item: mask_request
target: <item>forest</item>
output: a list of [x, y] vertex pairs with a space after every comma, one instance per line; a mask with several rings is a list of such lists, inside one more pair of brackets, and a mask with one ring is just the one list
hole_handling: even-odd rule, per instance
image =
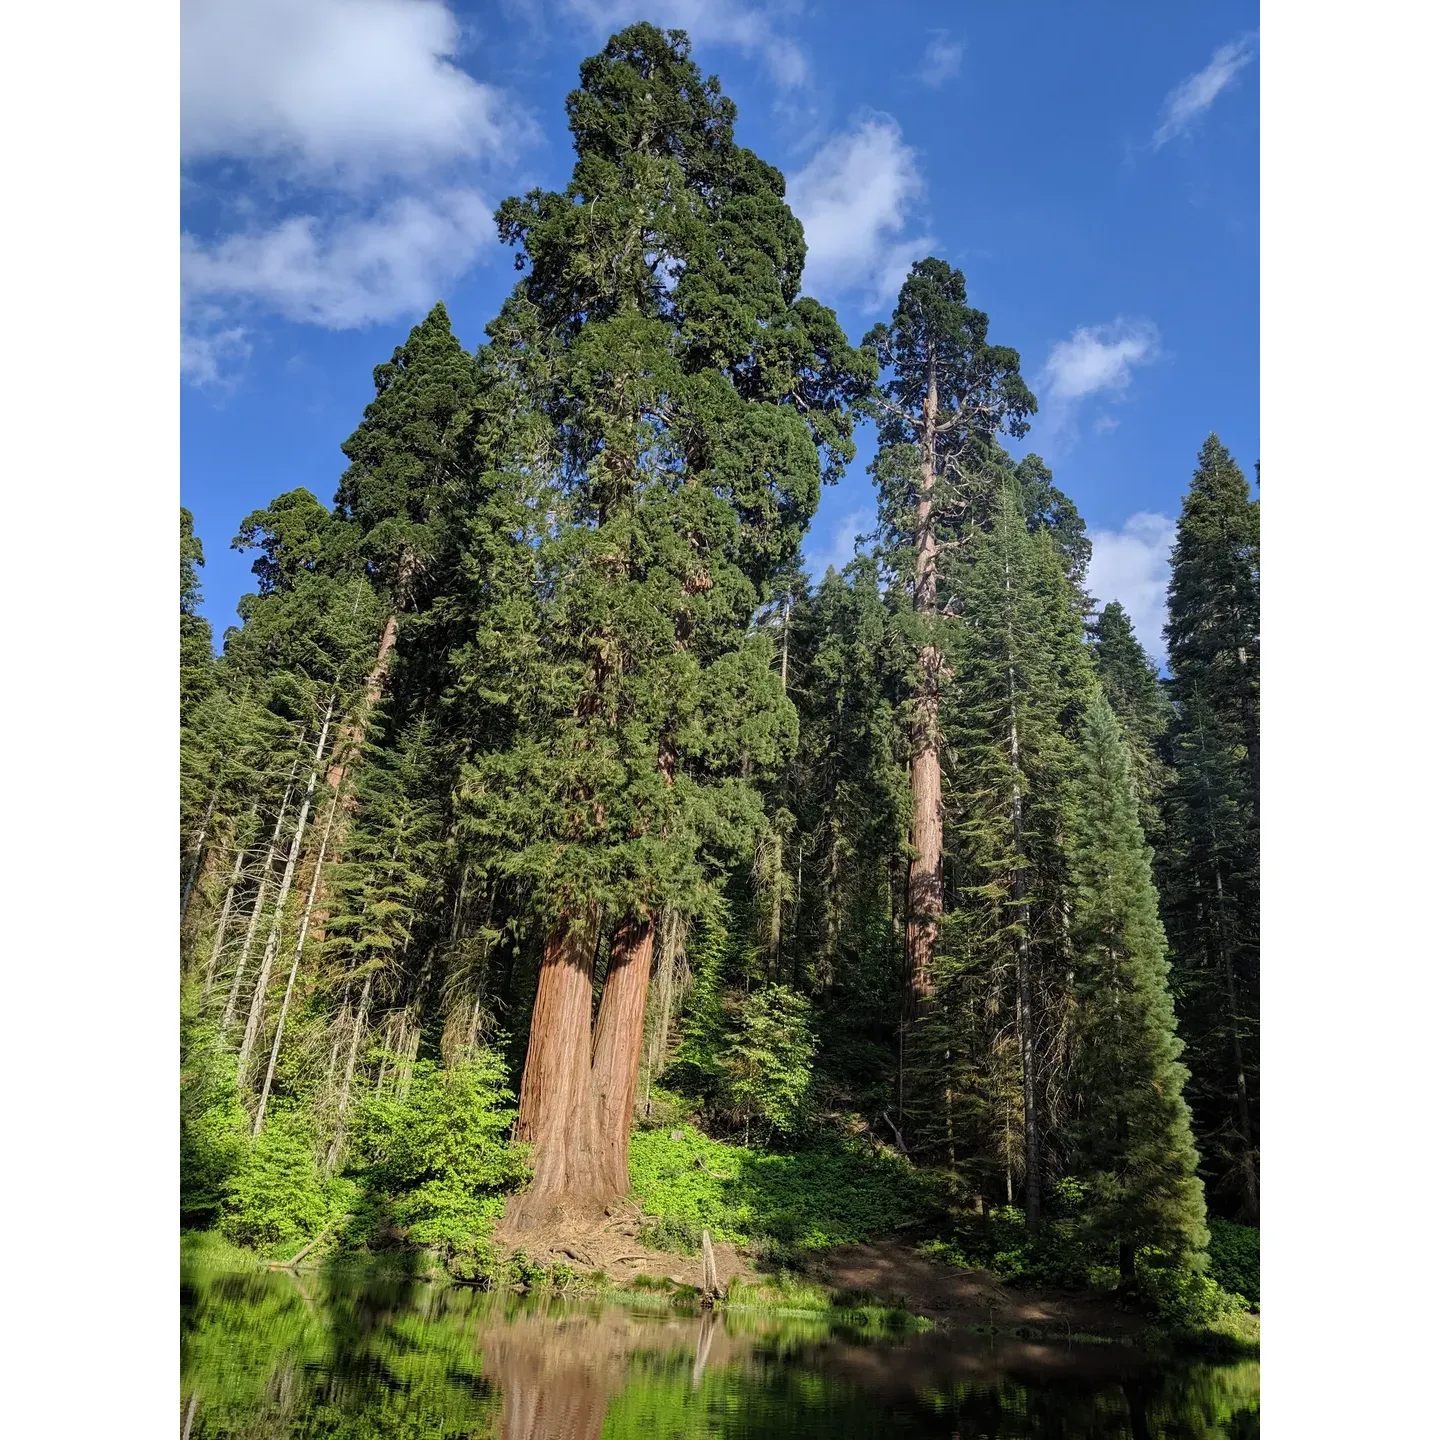
[[[576, 159], [568, 188], [507, 198], [494, 217], [518, 271], [514, 289], [471, 351], [439, 303], [374, 372], [374, 395], [347, 441], [332, 504], [297, 488], [243, 519], [232, 544], [254, 555], [255, 586], [219, 643], [201, 612], [203, 544], [180, 511], [180, 1223], [269, 1255], [425, 1251], [458, 1280], [494, 1276], [516, 1247], [632, 1203], [653, 1247], [693, 1251], [701, 1227], [782, 1271], [829, 1247], [897, 1234], [956, 1265], [985, 1266], [1008, 1281], [1136, 1289], [1177, 1322], [1259, 1299], [1259, 513], [1246, 473], [1214, 433], [1200, 441], [1172, 551], [1163, 677], [1120, 606], [1087, 594], [1087, 526], [1043, 459], [1023, 446], [1038, 401], [957, 268], [933, 256], [913, 265], [886, 320], [852, 344], [832, 311], [800, 291], [806, 243], [779, 170], [734, 140], [735, 106], [693, 63], [684, 33], [633, 25], [585, 62], [566, 106]], [[807, 575], [801, 548], [822, 492], [854, 459], [860, 425], [874, 425], [878, 525], [843, 571]]]

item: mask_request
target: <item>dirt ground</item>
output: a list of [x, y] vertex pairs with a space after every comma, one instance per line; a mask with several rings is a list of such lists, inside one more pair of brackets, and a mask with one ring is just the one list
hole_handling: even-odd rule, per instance
[[[894, 1239], [840, 1248], [816, 1256], [808, 1277], [842, 1295], [866, 1296], [950, 1326], [992, 1325], [1007, 1331], [1022, 1327], [1057, 1335], [1075, 1332], [1101, 1335], [1134, 1334], [1143, 1328], [1143, 1317], [1123, 1310], [1105, 1296], [1055, 1290], [1010, 1290], [986, 1271], [964, 1271], [923, 1257], [909, 1244]], [[589, 1222], [576, 1221], [520, 1235], [496, 1234], [509, 1250], [523, 1249], [531, 1259], [549, 1265], [563, 1263], [584, 1275], [603, 1270], [612, 1283], [627, 1287], [642, 1275], [700, 1288], [702, 1281], [702, 1258], [646, 1248], [636, 1237], [645, 1220], [640, 1211], [626, 1209]], [[716, 1243], [714, 1250], [721, 1289], [736, 1275], [749, 1283], [763, 1283], [766, 1275], [734, 1246]]]
[[1024, 1327], [1062, 1334], [1068, 1331], [1110, 1335], [1135, 1333], [1144, 1328], [1144, 1317], [1122, 1310], [1106, 1296], [1058, 1290], [1011, 1290], [985, 1270], [961, 1270], [926, 1258], [901, 1241], [885, 1240], [866, 1245], [842, 1247], [830, 1252], [817, 1264], [816, 1277], [838, 1292], [860, 1291], [912, 1312], [957, 1325], [992, 1324], [1003, 1329]]
[[[494, 1238], [508, 1251], [523, 1250], [530, 1259], [547, 1265], [564, 1264], [586, 1276], [602, 1269], [616, 1285], [630, 1285], [640, 1274], [700, 1288], [703, 1282], [702, 1258], [648, 1248], [636, 1238], [646, 1219], [637, 1208], [617, 1207], [600, 1220], [575, 1219], [518, 1235], [501, 1227]], [[762, 1278], [757, 1270], [733, 1245], [717, 1243], [713, 1246], [719, 1283], [722, 1291], [735, 1274], [750, 1282]]]

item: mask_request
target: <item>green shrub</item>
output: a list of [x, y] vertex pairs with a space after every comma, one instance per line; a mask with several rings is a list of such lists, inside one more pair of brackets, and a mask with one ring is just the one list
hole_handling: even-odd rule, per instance
[[203, 1228], [214, 1224], [228, 1204], [236, 1177], [248, 1154], [247, 1116], [237, 1094], [234, 1059], [218, 1047], [213, 1026], [202, 1025], [189, 1012], [194, 998], [186, 994], [187, 1010], [182, 1017], [182, 1060], [180, 1098], [180, 1203], [182, 1227]]
[[1181, 1267], [1150, 1267], [1142, 1264], [1137, 1270], [1137, 1289], [1147, 1309], [1169, 1329], [1197, 1330], [1237, 1312], [1242, 1303], [1208, 1275]]
[[1210, 1259], [1209, 1274], [1225, 1289], [1243, 1298], [1249, 1306], [1258, 1307], [1260, 1300], [1260, 1234], [1258, 1228], [1212, 1218], [1209, 1222], [1210, 1237], [1209, 1252]]
[[316, 1161], [314, 1124], [305, 1112], [280, 1106], [268, 1111], [266, 1125], [235, 1173], [221, 1228], [230, 1240], [271, 1254], [296, 1250], [336, 1220], [353, 1185], [327, 1180]]
[[636, 1235], [640, 1242], [649, 1248], [691, 1255], [699, 1251], [701, 1243], [700, 1228], [682, 1218], [674, 1216], [664, 1216], [654, 1223], [642, 1226]]
[[356, 1162], [364, 1166], [364, 1184], [376, 1206], [376, 1219], [410, 1243], [432, 1249], [453, 1276], [471, 1281], [493, 1273], [495, 1260], [489, 1237], [503, 1209], [505, 1194], [525, 1178], [523, 1151], [505, 1138], [514, 1116], [500, 1058], [488, 1049], [470, 1061], [443, 1069], [428, 1061], [416, 1062], [405, 1097], [388, 1092], [369, 1098], [360, 1109], [354, 1128]]

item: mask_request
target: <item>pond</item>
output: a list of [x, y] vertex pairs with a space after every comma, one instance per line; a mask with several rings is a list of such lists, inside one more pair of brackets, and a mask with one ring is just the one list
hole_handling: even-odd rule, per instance
[[863, 1440], [867, 1437], [1053, 1437], [1128, 1440], [1246, 1440], [1259, 1434], [1258, 1363], [1158, 1363], [1120, 1345], [1042, 1343], [936, 1331], [904, 1335], [775, 1312], [693, 1311], [500, 1294], [406, 1282], [377, 1282], [319, 1273], [221, 1273], [187, 1268], [182, 1282], [182, 1434], [193, 1440], [319, 1440], [448, 1440], [493, 1436], [500, 1440], [681, 1440], [701, 1436]]

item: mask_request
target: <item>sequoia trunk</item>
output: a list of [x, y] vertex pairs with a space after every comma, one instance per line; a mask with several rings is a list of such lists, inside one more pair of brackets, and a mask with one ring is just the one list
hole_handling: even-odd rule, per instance
[[532, 1229], [571, 1213], [598, 1212], [610, 1197], [601, 1164], [597, 1113], [591, 1086], [591, 1017], [594, 950], [598, 917], [592, 909], [580, 924], [561, 921], [546, 940], [532, 1019], [515, 1133], [517, 1139], [532, 1146], [533, 1182], [513, 1202], [507, 1219], [513, 1229]]
[[644, 914], [622, 921], [612, 939], [606, 982], [595, 1028], [591, 1077], [596, 1111], [603, 1179], [614, 1196], [629, 1191], [629, 1137], [644, 1029], [644, 1021], [655, 936], [653, 917]]

